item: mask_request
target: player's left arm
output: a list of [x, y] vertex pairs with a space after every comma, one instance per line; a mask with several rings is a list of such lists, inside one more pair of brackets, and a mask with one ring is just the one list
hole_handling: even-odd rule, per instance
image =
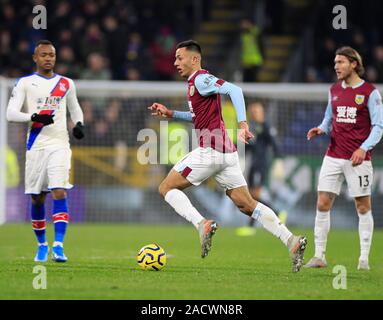
[[78, 101], [76, 92], [76, 88], [74, 82], [70, 78], [70, 86], [67, 98], [67, 104], [68, 108], [71, 118], [72, 121], [75, 125], [72, 132], [74, 137], [78, 139], [82, 139], [84, 136], [84, 119], [83, 112]]
[[246, 119], [246, 111], [244, 97], [242, 90], [240, 87], [224, 80], [218, 78], [210, 74], [201, 74], [196, 77], [195, 82], [196, 87], [202, 96], [208, 96], [214, 94], [225, 94], [229, 96], [236, 111], [238, 125], [240, 129], [239, 137], [242, 142], [248, 143], [248, 141], [254, 137], [250, 131]]
[[368, 102], [368, 106], [372, 129], [368, 137], [362, 144], [353, 154], [351, 159], [354, 166], [362, 163], [366, 156], [366, 152], [374, 148], [377, 143], [381, 140], [383, 133], [383, 107], [381, 95], [377, 89], [376, 89], [370, 94]]

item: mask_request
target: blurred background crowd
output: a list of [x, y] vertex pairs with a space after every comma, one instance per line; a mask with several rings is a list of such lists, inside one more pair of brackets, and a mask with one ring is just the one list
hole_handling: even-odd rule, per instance
[[[31, 57], [36, 42], [41, 39], [50, 39], [57, 49], [56, 72], [74, 79], [104, 80], [96, 96], [93, 82], [77, 81], [78, 95], [84, 114], [86, 140], [72, 140], [73, 162], [72, 173], [76, 187], [73, 200], [79, 214], [86, 213], [86, 217], [78, 216], [78, 220], [99, 221], [179, 221], [159, 196], [157, 190], [160, 181], [170, 168], [182, 155], [162, 161], [166, 153], [158, 155], [163, 166], [144, 166], [137, 163], [138, 150], [144, 142], [138, 140], [138, 132], [144, 128], [152, 129], [171, 147], [170, 134], [180, 129], [191, 130], [190, 123], [170, 121], [167, 132], [161, 132], [158, 119], [151, 119], [147, 107], [156, 100], [174, 109], [187, 110], [183, 89], [175, 96], [155, 96], [148, 94], [147, 83], [129, 83], [130, 89], [126, 89], [127, 83], [113, 83], [108, 80], [149, 81], [181, 81], [173, 65], [176, 43], [188, 39], [195, 39], [201, 44], [203, 53], [202, 65], [212, 73], [229, 81], [255, 83], [291, 83], [295, 82], [326, 83], [334, 81], [333, 63], [335, 50], [342, 45], [351, 45], [363, 55], [366, 69], [365, 78], [374, 83], [383, 83], [383, 2], [368, 0], [160, 0], [0, 0], [0, 76], [15, 78], [32, 73], [35, 67]], [[259, 135], [263, 126], [270, 127], [270, 134], [278, 147], [278, 152], [269, 147], [255, 154], [251, 146], [247, 150], [246, 170], [251, 171], [260, 154], [267, 155], [266, 163], [270, 165], [281, 157], [286, 169], [286, 177], [261, 181], [264, 198], [275, 205], [289, 210], [289, 224], [312, 226], [313, 205], [316, 198], [316, 185], [315, 181], [328, 140], [325, 136], [307, 143], [306, 134], [308, 129], [319, 124], [326, 105], [327, 93], [320, 101], [294, 96], [286, 99], [271, 92], [266, 96], [259, 95], [258, 89], [245, 93], [249, 123], [255, 134]], [[10, 214], [9, 221], [20, 219], [20, 199], [24, 199], [22, 184], [25, 156], [25, 126], [13, 124], [8, 126], [7, 174]], [[222, 193], [209, 181], [206, 188], [197, 188], [202, 194], [193, 193], [202, 209], [213, 214], [222, 200]], [[333, 224], [343, 227], [358, 223], [348, 215], [354, 210], [345, 193], [339, 201], [341, 210]], [[383, 188], [382, 143], [376, 147], [374, 193], [382, 200]], [[47, 7], [47, 30], [32, 28], [34, 6], [40, 4]], [[222, 113], [228, 130], [237, 127], [235, 110], [228, 99], [222, 96]], [[332, 23], [335, 16], [332, 9], [337, 5], [344, 5], [347, 10], [347, 30], [335, 30]], [[264, 106], [264, 124], [255, 119], [254, 104]], [[228, 206], [225, 210], [228, 221], [232, 218], [237, 225], [243, 223], [232, 214], [233, 208]], [[140, 87], [139, 95], [131, 94]], [[172, 88], [174, 84], [165, 84], [165, 88]], [[382, 203], [377, 201], [377, 207], [383, 208]], [[383, 225], [383, 217], [376, 224]], [[69, 121], [69, 130], [73, 124]]]
[[[173, 66], [176, 42], [191, 38], [200, 42], [203, 48], [205, 67], [211, 71], [232, 81], [287, 82], [331, 82], [334, 78], [332, 62], [336, 48], [345, 44], [355, 47], [364, 57], [366, 68], [366, 78], [373, 82], [383, 82], [383, 27], [381, 19], [383, 12], [383, 3], [371, 0], [336, 1], [312, 0], [215, 0], [207, 1], [199, 0], [167, 1], [143, 0], [80, 0], [43, 1], [25, 0], [14, 1], [0, 0], [0, 76], [18, 77], [33, 70], [31, 56], [36, 41], [43, 38], [53, 41], [57, 49], [57, 72], [76, 79], [127, 80], [179, 80]], [[38, 4], [46, 5], [48, 14], [48, 30], [32, 29], [32, 7]], [[333, 30], [332, 21], [335, 16], [332, 12], [333, 6], [344, 3], [347, 9], [347, 30]]]

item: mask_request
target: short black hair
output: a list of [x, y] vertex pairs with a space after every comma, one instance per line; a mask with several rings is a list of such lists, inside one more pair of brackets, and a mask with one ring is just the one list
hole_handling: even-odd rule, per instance
[[194, 40], [188, 40], [181, 42], [177, 44], [176, 49], [182, 48], [186, 48], [187, 50], [197, 52], [200, 54], [202, 54], [201, 45], [200, 47], [199, 43]]
[[42, 40], [40, 40], [36, 43], [35, 48], [36, 48], [40, 45], [52, 45], [53, 47], [53, 43], [51, 41], [44, 39]]

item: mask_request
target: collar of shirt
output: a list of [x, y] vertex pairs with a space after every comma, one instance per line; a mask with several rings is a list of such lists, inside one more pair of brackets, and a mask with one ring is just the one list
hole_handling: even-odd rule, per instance
[[188, 82], [195, 74], [195, 73], [199, 71], [200, 70], [197, 70], [191, 74], [188, 78]]
[[[352, 85], [352, 89], [355, 89], [359, 87], [364, 84], [365, 81], [363, 79], [361, 82], [353, 86]], [[341, 84], [342, 88], [346, 89], [348, 87], [345, 82], [344, 79]]]

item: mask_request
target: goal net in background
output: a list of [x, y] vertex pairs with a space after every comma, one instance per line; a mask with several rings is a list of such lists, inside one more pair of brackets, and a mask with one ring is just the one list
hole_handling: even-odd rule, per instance
[[[165, 120], [151, 117], [148, 107], [154, 102], [163, 103], [170, 108], [187, 111], [186, 84], [175, 82], [111, 82], [78, 80], [76, 84], [79, 100], [84, 112], [86, 128], [86, 138], [78, 142], [71, 135], [72, 157], [71, 181], [76, 186], [68, 192], [71, 222], [183, 223], [183, 221], [158, 194], [158, 186], [174, 163], [184, 155], [192, 140], [191, 124], [179, 121], [161, 122]], [[317, 179], [322, 159], [328, 143], [328, 137], [321, 137], [306, 141], [307, 130], [321, 122], [327, 102], [328, 85], [292, 84], [242, 84], [247, 104], [261, 99], [265, 106], [266, 120], [276, 129], [278, 142], [283, 158], [283, 175], [273, 176], [273, 169], [262, 196], [278, 209], [288, 211], [288, 225], [300, 227], [314, 227]], [[0, 161], [1, 172], [0, 183], [0, 222], [12, 222], [29, 221], [30, 198], [24, 195], [24, 173], [26, 124], [6, 123], [5, 116], [9, 93], [15, 81], [2, 78], [0, 90], [0, 148], [3, 156]], [[248, 219], [232, 206], [213, 178], [197, 188], [190, 188], [186, 192], [195, 206], [205, 215], [227, 225], [240, 225], [246, 223]], [[373, 212], [376, 227], [383, 225], [383, 143], [374, 150]], [[344, 183], [341, 195], [337, 198], [332, 214], [332, 226], [344, 228], [356, 227], [358, 221], [353, 202], [349, 197]], [[182, 150], [175, 155], [162, 152], [158, 149], [157, 154], [148, 155], [141, 146], [155, 142], [159, 145], [179, 143], [169, 139], [173, 132], [184, 131], [190, 133]], [[229, 128], [236, 119], [229, 99], [223, 97], [223, 112]], [[136, 157], [140, 149], [140, 156], [157, 160], [157, 164], [141, 164]], [[251, 163], [251, 156], [244, 158], [245, 175]], [[51, 207], [51, 202], [48, 197], [47, 206], [48, 220]], [[146, 138], [142, 131], [151, 133], [151, 138]]]

